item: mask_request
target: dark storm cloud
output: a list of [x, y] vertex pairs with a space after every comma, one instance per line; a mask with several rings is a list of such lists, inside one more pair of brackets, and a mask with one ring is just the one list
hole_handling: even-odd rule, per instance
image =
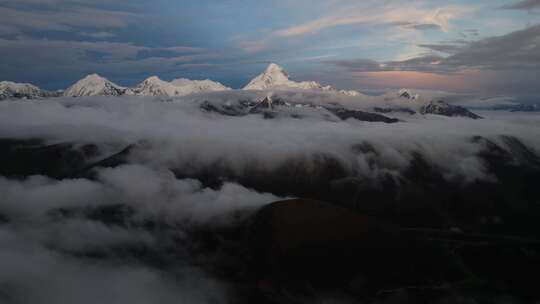
[[517, 9], [526, 10], [535, 9], [540, 7], [540, 0], [523, 0], [516, 3], [510, 4], [503, 6], [503, 8], [508, 9]]

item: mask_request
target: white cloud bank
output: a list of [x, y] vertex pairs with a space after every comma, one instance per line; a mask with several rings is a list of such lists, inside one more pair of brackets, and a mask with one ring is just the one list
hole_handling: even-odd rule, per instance
[[[540, 116], [514, 113], [508, 116], [500, 116], [490, 112], [480, 113], [489, 119], [479, 120], [391, 113], [386, 115], [399, 117], [405, 121], [395, 124], [369, 123], [352, 120], [325, 119], [329, 112], [312, 108], [299, 110], [295, 108], [288, 114], [301, 114], [302, 120], [279, 116], [275, 119], [263, 119], [261, 115], [252, 115], [241, 117], [229, 117], [203, 111], [198, 107], [203, 100], [210, 100], [231, 104], [242, 98], [257, 98], [259, 93], [233, 91], [174, 99], [170, 102], [162, 102], [158, 99], [136, 97], [114, 98], [53, 99], [45, 101], [8, 102], [0, 103], [0, 137], [34, 137], [45, 138], [51, 141], [92, 142], [99, 144], [113, 144], [120, 148], [141, 141], [149, 143], [135, 153], [138, 162], [148, 163], [160, 168], [202, 167], [221, 162], [238, 173], [255, 164], [261, 168], [272, 170], [289, 158], [308, 157], [320, 152], [336, 158], [348, 169], [362, 176], [373, 177], [374, 171], [363, 169], [361, 158], [351, 147], [368, 141], [380, 153], [374, 156], [379, 170], [390, 170], [396, 174], [407, 166], [413, 152], [420, 152], [432, 163], [446, 170], [450, 178], [465, 175], [469, 179], [483, 178], [483, 163], [476, 155], [482, 147], [468, 140], [473, 136], [483, 136], [496, 140], [498, 136], [505, 135], [515, 136], [534, 149], [540, 150]], [[324, 94], [294, 92], [283, 95], [290, 101], [298, 102], [308, 100], [318, 106], [338, 102], [352, 108], [395, 107], [400, 104], [411, 108], [412, 101], [399, 99], [387, 100], [387, 96], [376, 97], [360, 96], [355, 98]]]
[[[0, 225], [0, 303], [39, 303], [43, 299], [55, 303], [192, 303], [209, 303], [224, 302], [227, 297], [225, 285], [196, 267], [186, 252], [184, 241], [174, 244], [175, 252], [167, 269], [154, 268], [123, 256], [117, 258], [85, 259], [83, 255], [94, 252], [108, 252], [116, 248], [142, 247], [161, 255], [168, 255], [167, 251], [161, 249], [174, 238], [185, 239], [181, 226], [188, 228], [194, 225], [214, 225], [225, 224], [236, 219], [236, 211], [254, 210], [279, 198], [270, 194], [260, 194], [235, 184], [226, 184], [219, 190], [204, 189], [196, 180], [176, 180], [172, 173], [139, 165], [129, 165], [118, 168], [102, 170], [96, 182], [82, 179], [59, 181], [37, 176], [22, 181], [0, 178], [0, 195], [3, 199], [0, 205], [0, 214], [9, 221]], [[154, 220], [176, 226], [173, 236], [129, 225], [111, 225], [104, 222], [78, 217], [53, 217], [60, 210], [81, 210], [113, 204], [122, 204], [133, 208], [135, 221]]]
[[[219, 163], [239, 172], [253, 165], [269, 169], [275, 168], [291, 157], [307, 157], [319, 153], [333, 156], [351, 171], [362, 177], [373, 178], [385, 173], [397, 174], [409, 165], [413, 152], [421, 152], [428, 161], [440, 167], [448, 178], [461, 177], [465, 180], [490, 179], [477, 155], [481, 147], [468, 140], [475, 134], [496, 140], [501, 135], [515, 136], [538, 151], [540, 147], [540, 114], [482, 112], [483, 120], [400, 114], [406, 122], [391, 124], [325, 119], [326, 112], [316, 108], [292, 109], [305, 116], [300, 119], [280, 116], [268, 120], [259, 115], [232, 117], [201, 111], [199, 104], [205, 100], [232, 104], [239, 98], [254, 98], [267, 93], [233, 92], [170, 99], [166, 102], [160, 99], [143, 97], [56, 99], [0, 102], [0, 138], [43, 138], [52, 142], [95, 143], [102, 147], [116, 147], [120, 149], [135, 142], [144, 142], [134, 153], [132, 163], [115, 168], [98, 170], [96, 179], [53, 180], [45, 177], [33, 176], [21, 181], [0, 178], [0, 303], [39, 303], [44, 299], [56, 303], [222, 303], [228, 300], [226, 285], [197, 268], [185, 253], [184, 243], [175, 244], [174, 262], [166, 270], [122, 258], [88, 259], [77, 255], [93, 251], [106, 252], [112, 248], [135, 246], [159, 250], [170, 239], [163, 235], [129, 225], [113, 225], [83, 217], [55, 218], [50, 215], [61, 208], [75, 210], [122, 203], [134, 210], [133, 219], [141, 221], [157, 219], [174, 227], [196, 227], [200, 225], [221, 225], [235, 220], [244, 213], [280, 199], [275, 195], [255, 192], [238, 184], [226, 183], [219, 189], [207, 189], [197, 180], [176, 178], [169, 168], [197, 168]], [[353, 98], [325, 94], [290, 92], [283, 95], [290, 101], [309, 101], [316, 106], [336, 102], [358, 109], [395, 105], [396, 100], [384, 100], [389, 96], [375, 97], [361, 96]], [[355, 153], [351, 146], [369, 142], [377, 152]], [[174, 229], [172, 239], [184, 239], [183, 229]]]

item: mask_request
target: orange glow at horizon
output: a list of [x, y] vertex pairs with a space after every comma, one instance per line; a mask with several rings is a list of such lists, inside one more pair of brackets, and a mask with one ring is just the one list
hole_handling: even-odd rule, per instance
[[384, 87], [390, 83], [403, 87], [408, 87], [430, 89], [438, 88], [439, 89], [448, 89], [461, 91], [470, 87], [471, 76], [474, 76], [475, 72], [473, 71], [464, 72], [459, 74], [438, 74], [425, 72], [409, 71], [383, 71], [379, 72], [360, 72], [352, 74], [357, 77], [358, 84], [366, 85]]

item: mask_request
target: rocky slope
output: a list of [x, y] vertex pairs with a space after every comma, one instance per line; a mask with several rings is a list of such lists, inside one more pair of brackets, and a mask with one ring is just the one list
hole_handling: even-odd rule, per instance
[[433, 114], [446, 116], [451, 117], [464, 117], [474, 119], [481, 119], [482, 117], [478, 115], [473, 113], [467, 109], [459, 106], [451, 105], [443, 101], [438, 100], [436, 101], [431, 101], [423, 106], [420, 111], [421, 114]]

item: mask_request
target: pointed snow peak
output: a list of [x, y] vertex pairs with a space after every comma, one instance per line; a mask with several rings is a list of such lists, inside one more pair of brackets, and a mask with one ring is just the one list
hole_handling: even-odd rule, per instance
[[86, 96], [116, 96], [123, 95], [128, 93], [128, 89], [117, 85], [105, 78], [99, 75], [94, 73], [86, 76], [67, 89], [64, 93], [65, 96], [75, 97]]
[[88, 75], [84, 78], [89, 79], [103, 79], [105, 78], [96, 73], [93, 73]]
[[295, 85], [289, 80], [289, 76], [287, 72], [283, 68], [276, 64], [272, 63], [266, 69], [263, 73], [259, 75], [250, 82], [245, 88], [247, 90], [263, 90], [275, 87], [291, 87]]
[[99, 74], [94, 73], [86, 76], [78, 82], [94, 83], [104, 83], [109, 81], [105, 78], [99, 75]]
[[285, 69], [278, 65], [274, 63], [271, 63], [267, 68], [265, 71], [265, 74], [273, 75], [277, 74], [281, 74], [288, 78], [289, 76]]
[[283, 68], [277, 64], [275, 63], [270, 63], [267, 68], [267, 70], [277, 69], [282, 70], [283, 70]]
[[178, 95], [176, 88], [170, 83], [166, 81], [162, 80], [157, 76], [151, 76], [138, 85], [134, 90], [135, 93], [139, 95], [152, 96], [174, 96]]
[[[291, 90], [289, 89], [298, 90], [311, 90], [331, 92], [339, 92], [330, 86], [324, 86], [314, 81], [309, 81], [297, 82], [289, 79], [289, 74], [280, 66], [272, 62], [263, 73], [251, 80], [249, 84], [244, 87], [244, 90], [261, 90], [278, 89]], [[347, 92], [343, 91], [342, 93], [346, 95], [353, 96], [359, 95], [358, 93], [354, 93], [351, 91]]]
[[152, 82], [152, 83], [156, 82], [160, 82], [164, 81], [162, 80], [157, 76], [153, 75], [155, 76], [148, 77], [145, 81], [144, 79], [144, 82]]

